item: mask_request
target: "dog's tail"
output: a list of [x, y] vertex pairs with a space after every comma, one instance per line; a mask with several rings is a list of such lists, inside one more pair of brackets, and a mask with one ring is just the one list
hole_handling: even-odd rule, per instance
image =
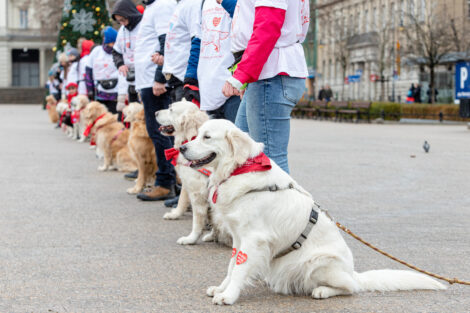
[[427, 276], [422, 274], [404, 270], [394, 270], [385, 269], [381, 270], [373, 270], [361, 273], [354, 272], [354, 277], [360, 286], [360, 291], [386, 291], [409, 290], [427, 289], [430, 290], [441, 290], [446, 288], [443, 284]]

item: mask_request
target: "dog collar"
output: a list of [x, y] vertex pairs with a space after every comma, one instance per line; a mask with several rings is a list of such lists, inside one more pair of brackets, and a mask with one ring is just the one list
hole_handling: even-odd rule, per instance
[[218, 192], [218, 187], [228, 180], [230, 177], [239, 175], [252, 172], [261, 172], [270, 170], [272, 167], [270, 160], [262, 151], [257, 157], [247, 159], [245, 163], [238, 167], [231, 173], [229, 177], [216, 186], [215, 190], [212, 197], [212, 201], [214, 204], [217, 202]]

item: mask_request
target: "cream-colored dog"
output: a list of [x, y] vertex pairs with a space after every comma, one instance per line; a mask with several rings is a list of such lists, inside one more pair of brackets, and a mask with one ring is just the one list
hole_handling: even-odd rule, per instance
[[[78, 140], [80, 142], [84, 142], [86, 138], [87, 137], [83, 135], [83, 133], [87, 125], [85, 119], [81, 116], [81, 112], [85, 109], [89, 102], [88, 97], [87, 97], [83, 95], [78, 95], [71, 100], [71, 104], [73, 112], [72, 117], [74, 113], [78, 115], [78, 119], [73, 125], [73, 138]], [[78, 112], [78, 114], [76, 113], [74, 112]]]
[[[422, 289], [446, 289], [443, 285], [427, 276], [415, 272], [399, 270], [377, 270], [360, 273], [354, 271], [353, 256], [335, 224], [328, 216], [317, 208], [311, 196], [277, 165], [262, 154], [263, 144], [254, 142], [248, 135], [227, 120], [212, 120], [207, 122], [200, 128], [196, 139], [179, 148], [194, 169], [205, 167], [212, 171], [209, 182], [209, 201], [214, 211], [214, 219], [233, 236], [233, 252], [226, 277], [220, 285], [208, 289], [207, 294], [213, 298], [213, 304], [233, 304], [238, 298], [242, 289], [256, 278], [262, 278], [272, 290], [279, 293], [309, 295], [317, 299], [327, 298], [339, 295], [348, 295], [363, 291], [384, 291]], [[298, 249], [288, 250], [292, 246]]]
[[[164, 214], [164, 219], [178, 219], [185, 213], [191, 204], [193, 215], [192, 232], [187, 236], [181, 237], [176, 242], [180, 244], [195, 244], [202, 234], [205, 225], [208, 219], [208, 211], [209, 205], [207, 201], [208, 192], [207, 188], [208, 176], [203, 173], [184, 165], [187, 161], [180, 154], [176, 156], [176, 164], [175, 168], [182, 182], [182, 188], [177, 207]], [[200, 110], [194, 103], [184, 100], [171, 104], [169, 109], [156, 112], [156, 120], [161, 125], [160, 130], [164, 135], [175, 137], [175, 153], [183, 143], [189, 141], [197, 135], [199, 127], [209, 119], [208, 115]], [[215, 239], [216, 234], [213, 227], [212, 231], [203, 237], [202, 241], [211, 241]]]
[[130, 133], [128, 141], [128, 147], [132, 157], [137, 164], [138, 174], [134, 187], [127, 189], [127, 193], [134, 194], [141, 192], [146, 184], [153, 184], [155, 181], [155, 174], [158, 168], [156, 162], [156, 155], [154, 146], [149, 136], [146, 128], [145, 115], [142, 104], [135, 102], [136, 103], [131, 103], [122, 110], [125, 117], [125, 122], [131, 123], [130, 129]]

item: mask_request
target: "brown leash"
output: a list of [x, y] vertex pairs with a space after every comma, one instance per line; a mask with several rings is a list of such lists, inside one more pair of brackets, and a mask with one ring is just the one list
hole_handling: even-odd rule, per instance
[[338, 228], [339, 228], [357, 240], [361, 242], [372, 249], [393, 260], [406, 266], [412, 269], [427, 275], [438, 279], [446, 281], [450, 284], [454, 284], [470, 285], [470, 282], [466, 281], [462, 281], [456, 278], [452, 279], [426, 271], [408, 263], [393, 256], [388, 253], [381, 250], [369, 243], [364, 240], [355, 234], [350, 230], [338, 222], [335, 222]]

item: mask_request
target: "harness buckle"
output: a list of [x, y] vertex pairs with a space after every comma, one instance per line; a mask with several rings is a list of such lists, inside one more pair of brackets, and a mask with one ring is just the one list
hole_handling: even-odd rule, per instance
[[292, 243], [292, 248], [297, 250], [297, 249], [301, 248], [302, 244], [300, 242], [296, 241], [293, 245]]

